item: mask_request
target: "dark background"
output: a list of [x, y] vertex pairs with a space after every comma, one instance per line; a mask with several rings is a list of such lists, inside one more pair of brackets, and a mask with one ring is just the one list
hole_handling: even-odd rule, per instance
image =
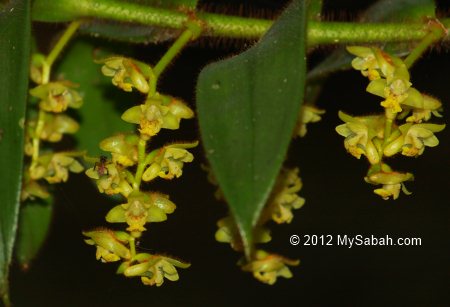
[[[95, 248], [83, 242], [81, 231], [98, 226], [105, 226], [104, 216], [112, 205], [111, 201], [101, 196], [84, 175], [72, 176], [70, 183], [58, 188], [54, 219], [48, 241], [28, 272], [23, 272], [15, 265], [12, 271], [12, 299], [16, 306], [242, 306], [250, 305], [271, 306], [305, 305], [312, 306], [450, 306], [449, 288], [450, 284], [450, 204], [449, 174], [450, 132], [448, 128], [437, 135], [441, 143], [437, 148], [427, 148], [423, 156], [416, 159], [398, 158], [391, 162], [397, 169], [414, 172], [417, 180], [407, 185], [414, 195], [401, 195], [397, 201], [383, 201], [372, 192], [373, 188], [363, 181], [368, 165], [364, 160], [358, 161], [344, 151], [343, 139], [333, 130], [340, 122], [337, 116], [338, 109], [358, 115], [379, 110], [379, 100], [364, 91], [367, 81], [355, 70], [334, 75], [327, 81], [317, 104], [328, 111], [321, 122], [308, 126], [308, 136], [293, 141], [288, 156], [288, 166], [299, 166], [304, 185], [300, 195], [306, 198], [306, 205], [295, 213], [295, 220], [289, 225], [271, 225], [273, 242], [262, 247], [292, 258], [301, 258], [301, 266], [293, 268], [294, 278], [289, 280], [281, 278], [272, 287], [259, 283], [248, 273], [241, 272], [235, 264], [240, 256], [228, 246], [215, 242], [216, 221], [226, 214], [226, 206], [213, 198], [214, 187], [208, 183], [200, 165], [205, 159], [201, 148], [195, 149], [196, 162], [185, 166], [184, 176], [173, 182], [158, 181], [150, 188], [170, 194], [178, 208], [165, 223], [151, 225], [140, 246], [143, 251], [166, 253], [190, 261], [193, 267], [179, 271], [181, 279], [177, 282], [166, 281], [161, 288], [143, 286], [138, 278], [131, 280], [114, 274], [117, 264], [103, 264], [95, 260]], [[245, 46], [230, 42], [220, 42], [221, 48], [194, 46], [184, 52], [163, 78], [160, 91], [183, 98], [194, 106], [196, 76], [205, 64], [237, 53]], [[421, 237], [423, 246], [407, 247], [382, 247], [292, 246], [288, 243], [291, 234], [327, 234], [368, 235], [400, 237]], [[450, 63], [446, 51], [435, 51], [425, 56], [412, 70], [412, 82], [416, 88], [441, 99], [448, 109]], [[350, 19], [355, 17], [370, 1], [327, 1], [326, 5], [327, 15]], [[162, 138], [196, 139], [199, 135], [197, 122], [193, 120], [182, 124], [183, 132], [162, 133]], [[257, 7], [280, 10], [283, 1], [248, 1], [251, 14], [258, 14]], [[162, 54], [165, 46], [149, 46], [139, 50], [140, 54]], [[313, 57], [316, 61], [332, 51], [332, 47], [324, 47]], [[444, 110], [444, 116], [448, 119], [448, 111]]]

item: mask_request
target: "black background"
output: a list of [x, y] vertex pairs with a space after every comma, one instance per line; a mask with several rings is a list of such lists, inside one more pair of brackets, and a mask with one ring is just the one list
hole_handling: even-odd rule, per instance
[[[441, 143], [437, 148], [427, 148], [423, 156], [416, 159], [399, 158], [392, 161], [393, 167], [413, 172], [417, 179], [407, 185], [414, 195], [401, 195], [397, 201], [383, 201], [372, 192], [373, 187], [362, 181], [368, 166], [364, 160], [358, 161], [344, 151], [343, 139], [333, 130], [340, 122], [337, 116], [338, 109], [357, 115], [379, 110], [379, 99], [365, 92], [366, 80], [355, 70], [334, 75], [327, 81], [317, 104], [328, 111], [321, 122], [309, 126], [307, 137], [292, 142], [287, 161], [289, 166], [299, 166], [304, 185], [300, 194], [307, 199], [305, 206], [296, 212], [291, 225], [272, 225], [273, 242], [263, 247], [289, 257], [301, 259], [301, 265], [293, 269], [294, 279], [281, 279], [273, 286], [262, 285], [234, 264], [240, 257], [227, 245], [215, 242], [216, 221], [226, 214], [226, 206], [213, 198], [214, 187], [209, 184], [200, 166], [205, 160], [201, 147], [195, 150], [195, 163], [186, 165], [183, 177], [173, 182], [158, 181], [149, 188], [170, 194], [178, 208], [165, 223], [151, 225], [140, 246], [144, 250], [175, 255], [192, 263], [192, 268], [180, 271], [180, 280], [174, 283], [167, 280], [160, 288], [143, 286], [139, 280], [115, 275], [116, 264], [103, 264], [95, 260], [95, 249], [83, 242], [80, 231], [107, 224], [102, 219], [113, 203], [100, 195], [84, 175], [72, 176], [69, 184], [58, 187], [54, 220], [48, 241], [28, 272], [23, 272], [15, 265], [12, 271], [12, 299], [16, 306], [242, 306], [250, 305], [267, 306], [305, 305], [310, 306], [450, 306], [449, 290], [450, 282], [450, 188], [449, 184], [450, 132], [448, 128], [437, 135]], [[220, 42], [221, 48], [194, 46], [184, 51], [162, 80], [161, 91], [184, 98], [194, 107], [196, 77], [205, 64], [240, 52], [235, 42]], [[293, 234], [327, 234], [368, 235], [400, 237], [421, 237], [423, 246], [407, 247], [387, 247], [291, 246], [288, 237]], [[425, 56], [412, 70], [412, 81], [415, 88], [440, 98], [448, 108], [450, 62], [446, 51], [435, 50]], [[370, 1], [327, 1], [327, 18], [354, 18]], [[161, 138], [196, 139], [199, 134], [196, 120], [184, 123], [180, 132], [162, 133]], [[164, 46], [138, 47], [144, 60], [153, 61], [165, 50]], [[280, 10], [282, 1], [248, 1], [252, 14], [257, 14], [256, 6]], [[325, 46], [313, 57], [316, 61], [333, 50]]]

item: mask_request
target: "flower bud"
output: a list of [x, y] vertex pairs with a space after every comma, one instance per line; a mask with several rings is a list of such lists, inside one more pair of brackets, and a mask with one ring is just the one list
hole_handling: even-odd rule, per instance
[[275, 283], [278, 277], [290, 278], [293, 276], [290, 270], [287, 265], [293, 266], [297, 266], [300, 262], [298, 260], [294, 260], [288, 259], [279, 255], [274, 254], [270, 254], [262, 250], [257, 250], [254, 255], [254, 259], [241, 267], [244, 271], [253, 272], [254, 277], [260, 281], [267, 284], [272, 285]]
[[391, 142], [386, 145], [384, 149], [383, 154], [387, 157], [393, 156], [394, 155], [401, 151], [404, 144], [404, 136], [400, 136]]
[[152, 163], [145, 171], [143, 174], [142, 179], [142, 180], [147, 181], [147, 182], [152, 180], [157, 177], [161, 169], [161, 168], [160, 164], [156, 163]]

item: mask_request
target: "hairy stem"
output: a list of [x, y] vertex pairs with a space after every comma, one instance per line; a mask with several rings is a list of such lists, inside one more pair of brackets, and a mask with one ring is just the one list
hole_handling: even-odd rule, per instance
[[[73, 21], [69, 26], [58, 41], [51, 51], [47, 57], [45, 61], [48, 67], [49, 71], [50, 71], [53, 64], [57, 57], [59, 56], [63, 49], [67, 44], [80, 26], [80, 22], [78, 21]], [[49, 80], [49, 76], [47, 76], [47, 81], [42, 83], [47, 83]], [[45, 80], [45, 75], [43, 79]]]
[[[33, 18], [38, 21], [57, 22], [76, 20], [82, 18], [95, 18], [112, 20], [173, 29], [183, 29], [189, 17], [184, 13], [179, 11], [152, 7], [115, 0], [62, 0], [58, 1], [50, 0], [35, 0], [33, 10]], [[309, 21], [308, 26], [308, 45], [324, 44], [349, 43], [396, 42], [421, 40], [429, 33], [421, 22], [413, 23], [385, 23], [379, 24], [369, 23], [365, 24], [348, 22], [323, 22]], [[271, 20], [232, 16], [218, 14], [197, 12], [196, 18], [205, 24], [205, 30], [202, 34], [206, 36], [216, 36], [232, 38], [246, 38], [253, 39], [261, 37], [272, 24]], [[441, 22], [446, 27], [450, 26], [450, 20], [445, 19]]]
[[163, 56], [155, 66], [149, 80], [149, 86], [150, 88], [149, 92], [148, 97], [151, 97], [155, 95], [157, 91], [156, 91], [158, 79], [161, 74], [166, 68], [170, 63], [180, 52], [194, 36], [194, 32], [190, 29], [186, 29], [178, 38], [169, 49]]
[[411, 52], [408, 56], [404, 61], [407, 68], [411, 68], [412, 66], [421, 56], [431, 45], [439, 40], [446, 35], [446, 29], [443, 24], [439, 23], [436, 19], [436, 21], [431, 21], [429, 27], [430, 31], [418, 44]]
[[193, 33], [190, 29], [186, 29], [180, 36], [169, 49], [155, 66], [153, 70], [157, 78], [159, 77], [164, 70], [170, 63], [180, 52], [192, 38], [193, 37]]

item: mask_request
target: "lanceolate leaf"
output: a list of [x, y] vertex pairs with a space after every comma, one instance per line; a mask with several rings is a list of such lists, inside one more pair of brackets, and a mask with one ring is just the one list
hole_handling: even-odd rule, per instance
[[24, 131], [20, 124], [24, 120], [27, 95], [30, 40], [30, 14], [29, 1], [21, 0], [14, 0], [3, 6], [0, 12], [0, 82], [1, 86], [0, 95], [0, 227], [0, 293], [6, 305], [8, 300], [8, 270], [11, 260], [13, 247], [16, 235], [19, 209], [23, 159], [23, 137]]
[[[99, 155], [103, 153], [99, 148], [99, 142], [105, 138], [115, 133], [120, 132], [133, 131], [132, 125], [125, 122], [120, 119], [121, 112], [128, 107], [127, 103], [130, 99], [130, 94], [122, 92], [111, 84], [111, 79], [102, 75], [101, 70], [101, 65], [94, 63], [94, 49], [101, 46], [95, 46], [93, 42], [84, 40], [76, 40], [67, 49], [60, 60], [57, 71], [62, 76], [66, 79], [79, 84], [78, 90], [83, 96], [84, 103], [82, 107], [75, 112], [79, 115], [80, 121], [80, 128], [76, 135], [78, 150], [87, 150], [89, 155]], [[123, 98], [122, 102], [119, 98]]]
[[34, 259], [40, 250], [47, 236], [50, 226], [53, 209], [53, 203], [51, 198], [43, 200], [30, 201], [23, 205], [20, 211], [19, 229], [16, 247], [16, 257], [23, 269], [28, 269], [32, 260]]
[[244, 241], [248, 255], [252, 246], [252, 227], [256, 224], [274, 183], [286, 154], [304, 92], [306, 59], [305, 54], [306, 12], [306, 1], [295, 0], [286, 10], [275, 24], [255, 46], [238, 56], [209, 65], [201, 72], [197, 86], [197, 106], [203, 143], [212, 168], [237, 223]]

